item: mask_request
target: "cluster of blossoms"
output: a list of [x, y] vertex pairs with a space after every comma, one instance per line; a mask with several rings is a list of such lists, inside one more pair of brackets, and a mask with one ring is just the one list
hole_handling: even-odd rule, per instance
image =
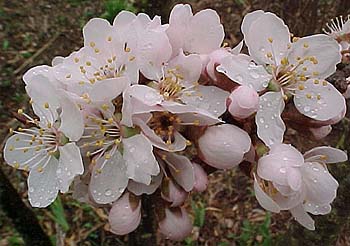
[[[284, 144], [285, 122], [296, 125], [303, 124], [303, 129], [318, 138], [326, 136], [333, 125], [345, 116], [346, 106], [344, 97], [325, 79], [336, 70], [336, 64], [341, 61], [341, 50], [334, 32], [292, 39], [288, 27], [274, 14], [259, 10], [246, 15], [242, 24], [243, 41], [233, 49], [223, 45], [224, 29], [216, 12], [208, 9], [193, 14], [190, 6], [180, 4], [173, 7], [168, 24], [162, 24], [158, 15], [152, 19], [144, 13], [136, 15], [124, 10], [116, 16], [112, 25], [104, 19], [94, 18], [83, 29], [84, 47], [66, 57], [54, 57], [51, 66], [42, 65], [30, 69], [23, 78], [33, 111], [37, 118], [33, 118], [21, 109], [17, 112], [25, 121], [26, 128], [10, 129], [14, 133], [7, 141], [4, 152], [5, 162], [16, 168], [29, 171], [28, 183], [30, 204], [35, 207], [46, 207], [54, 201], [60, 190], [63, 194], [71, 188], [74, 198], [93, 205], [110, 208], [109, 219], [111, 231], [122, 236], [136, 229], [140, 222], [142, 210], [142, 195], [151, 195], [157, 205], [159, 231], [170, 239], [181, 240], [191, 233], [192, 223], [183, 205], [189, 193], [206, 191], [209, 173], [216, 169], [228, 169], [236, 167], [244, 161], [251, 163], [251, 174], [257, 199], [262, 207], [273, 212], [289, 210], [299, 223], [309, 229], [314, 230], [314, 222], [308, 214], [328, 214], [331, 209], [330, 203], [335, 199], [338, 183], [328, 171], [326, 164], [347, 161], [347, 156], [343, 151], [329, 147], [317, 147], [302, 154], [289, 144]], [[256, 147], [263, 142], [270, 150], [262, 156], [256, 155]], [[250, 55], [241, 53], [244, 42]]]

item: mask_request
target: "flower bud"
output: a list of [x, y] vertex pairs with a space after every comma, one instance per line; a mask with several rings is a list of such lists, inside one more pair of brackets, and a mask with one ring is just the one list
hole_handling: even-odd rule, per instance
[[192, 223], [188, 215], [188, 214], [184, 208], [176, 208], [170, 209], [166, 208], [165, 211], [165, 218], [161, 221], [159, 223], [159, 228], [161, 233], [166, 236], [166, 238], [173, 240], [180, 241], [184, 239], [188, 236], [189, 236], [193, 228]]
[[111, 232], [112, 232], [118, 235], [124, 235], [129, 233], [135, 230], [138, 226], [140, 222], [141, 218], [141, 204], [140, 200], [136, 197], [132, 196], [128, 193], [126, 193], [116, 201], [113, 205], [110, 211], [108, 219], [111, 227]]
[[171, 203], [170, 207], [177, 207], [183, 204], [187, 197], [188, 193], [186, 192], [179, 186], [171, 180], [169, 179], [164, 179], [163, 185], [162, 186], [161, 197], [165, 200]]
[[248, 117], [254, 113], [258, 110], [259, 100], [259, 96], [255, 90], [247, 86], [240, 86], [234, 90], [230, 95], [228, 99], [228, 110], [231, 114], [232, 116], [240, 119], [244, 119]]
[[209, 61], [206, 66], [206, 71], [208, 75], [212, 80], [216, 81], [217, 79], [215, 74], [216, 66], [219, 65], [222, 59], [232, 54], [225, 48], [221, 48], [212, 52], [209, 56]]
[[199, 192], [202, 192], [206, 190], [208, 185], [208, 178], [207, 174], [204, 170], [199, 164], [195, 163], [193, 163], [194, 173], [195, 178], [194, 189]]
[[208, 164], [216, 168], [221, 169], [232, 168], [238, 165], [243, 159], [245, 153], [249, 151], [251, 143], [249, 135], [244, 131], [236, 126], [227, 124], [221, 125], [208, 127], [204, 134], [199, 138], [198, 142], [200, 153], [199, 155], [202, 160]]

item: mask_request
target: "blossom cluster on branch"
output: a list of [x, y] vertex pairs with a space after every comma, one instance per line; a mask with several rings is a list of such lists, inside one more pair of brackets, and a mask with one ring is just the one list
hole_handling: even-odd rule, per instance
[[[170, 239], [181, 240], [191, 233], [192, 223], [183, 205], [190, 192], [205, 192], [208, 182], [208, 174], [218, 169], [227, 170], [238, 166], [243, 162], [248, 165], [257, 199], [262, 207], [273, 212], [289, 210], [299, 223], [310, 230], [315, 230], [314, 222], [308, 213], [316, 215], [329, 213], [339, 185], [327, 168], [327, 164], [347, 161], [347, 154], [335, 148], [323, 146], [314, 148], [303, 154], [290, 144], [283, 143], [286, 126], [311, 134], [318, 140], [331, 132], [331, 125], [340, 121], [346, 115], [345, 97], [325, 79], [333, 73], [342, 58], [341, 51], [349, 48], [348, 33], [334, 34], [349, 24], [343, 22], [326, 34], [318, 34], [300, 38], [294, 37], [281, 19], [272, 13], [258, 10], [244, 16], [241, 29], [245, 39], [232, 49], [224, 43], [224, 29], [216, 12], [208, 8], [193, 15], [190, 5], [179, 4], [172, 9], [168, 24], [162, 24], [158, 15], [152, 19], [144, 13], [136, 14], [125, 11], [119, 13], [112, 24], [101, 18], [91, 19], [83, 28], [84, 46], [67, 57], [54, 57], [51, 66], [43, 65], [31, 68], [23, 77], [35, 118], [20, 108], [17, 116], [25, 125], [17, 129], [9, 129], [13, 134], [6, 142], [4, 157], [8, 164], [18, 169], [29, 171], [28, 194], [30, 204], [34, 207], [47, 207], [55, 200], [59, 192], [73, 191], [74, 198], [92, 205], [110, 208], [109, 219], [111, 231], [122, 236], [136, 229], [140, 222], [142, 210], [142, 195], [151, 195], [158, 212], [157, 217], [160, 232]], [[250, 54], [240, 53], [245, 44]], [[262, 154], [261, 148], [264, 144], [269, 150]]]

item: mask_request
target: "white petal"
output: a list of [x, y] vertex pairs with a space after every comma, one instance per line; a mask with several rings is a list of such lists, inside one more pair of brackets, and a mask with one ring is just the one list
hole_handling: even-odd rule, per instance
[[266, 88], [269, 82], [272, 77], [266, 70], [263, 65], [257, 65], [244, 57], [246, 56], [239, 55], [237, 56], [233, 55], [227, 57], [222, 60], [221, 64], [216, 68], [218, 72], [225, 74], [228, 78], [235, 82], [239, 84], [248, 86], [254, 89], [259, 92]]
[[267, 210], [275, 213], [279, 213], [280, 211], [280, 209], [276, 202], [273, 201], [272, 198], [267, 195], [260, 186], [255, 175], [254, 176], [254, 187], [255, 195], [259, 203], [263, 208]]
[[224, 38], [224, 29], [220, 22], [220, 18], [217, 13], [217, 12], [211, 9], [205, 9], [195, 14], [188, 24], [189, 31], [185, 37], [184, 46], [184, 50], [193, 53], [200, 53], [207, 54], [215, 50], [220, 48]]
[[[35, 148], [39, 144], [36, 140], [31, 146], [30, 143], [33, 137], [21, 134], [16, 134], [7, 139], [6, 144], [4, 150], [4, 158], [7, 163], [8, 164], [19, 169], [32, 169], [30, 168], [38, 163], [44, 157], [48, 154], [47, 151], [42, 150], [36, 151]], [[22, 149], [26, 147], [26, 150]], [[32, 128], [35, 129], [37, 128]]]
[[119, 198], [126, 188], [128, 183], [128, 178], [126, 172], [125, 162], [122, 157], [120, 153], [116, 150], [114, 154], [107, 160], [102, 157], [97, 161], [92, 172], [90, 184], [89, 188], [92, 196], [95, 201], [100, 204], [107, 204], [112, 202]]
[[60, 190], [63, 194], [69, 190], [69, 187], [75, 176], [83, 174], [84, 170], [84, 168], [81, 155], [80, 153], [80, 149], [78, 147], [75, 143], [69, 143], [67, 144], [59, 147], [59, 150], [60, 154], [58, 167], [56, 173], [57, 173], [57, 177], [59, 182]]
[[[248, 32], [245, 36], [245, 42], [248, 47], [249, 53], [254, 59], [256, 61], [261, 64], [272, 64], [279, 65], [281, 59], [285, 54], [287, 52], [288, 46], [290, 43], [290, 35], [288, 27], [284, 23], [281, 19], [274, 14], [270, 13], [265, 13], [252, 22]], [[273, 56], [270, 59], [268, 56], [268, 54]]]
[[151, 181], [151, 175], [155, 176], [159, 173], [160, 169], [158, 163], [155, 158], [153, 154], [153, 148], [151, 142], [142, 134], [138, 134], [131, 137], [123, 139], [123, 145], [124, 149], [123, 154], [123, 158], [125, 159], [127, 168], [127, 174], [129, 178], [137, 182], [143, 183], [149, 185]]
[[59, 130], [65, 134], [71, 141], [78, 141], [81, 137], [83, 134], [84, 129], [84, 125], [83, 116], [77, 105], [66, 95], [62, 94], [60, 99], [61, 109], [62, 111], [60, 116], [61, 120], [61, 124], [59, 128]]
[[281, 117], [281, 113], [283, 112], [285, 104], [281, 92], [268, 92], [260, 97], [259, 102], [259, 109], [256, 115], [255, 119], [257, 127], [257, 133], [260, 139], [263, 140], [266, 145], [269, 146], [276, 143], [283, 143], [283, 136], [286, 128], [284, 123]]
[[202, 109], [212, 114], [213, 116], [218, 117], [223, 114], [226, 110], [226, 101], [229, 95], [229, 93], [215, 86], [205, 86], [199, 85], [198, 88], [198, 93], [199, 95], [194, 94], [188, 95], [185, 94], [181, 96], [181, 100], [186, 104]]
[[[107, 48], [108, 43], [107, 39], [110, 34], [112, 31], [112, 27], [108, 21], [104, 19], [98, 18], [94, 18], [90, 20], [89, 20], [87, 24], [83, 27], [84, 45], [86, 47], [90, 47], [97, 48], [101, 50], [105, 48]], [[91, 43], [95, 43], [92, 46]]]
[[[290, 192], [288, 195], [284, 195], [280, 193], [279, 192], [274, 195], [274, 201], [278, 204], [282, 211], [283, 210], [288, 210], [296, 206], [304, 201], [305, 197], [305, 189], [301, 189], [298, 191], [293, 191], [289, 186], [285, 186], [289, 191]], [[276, 185], [278, 186], [275, 186], [277, 190], [281, 189], [282, 186]]]
[[346, 107], [344, 98], [336, 88], [332, 85], [326, 81], [323, 81], [310, 79], [305, 82], [301, 83], [303, 90], [298, 89], [295, 91], [294, 102], [295, 106], [299, 112], [313, 119], [323, 121], [331, 119], [341, 114]]
[[176, 182], [186, 191], [188, 192], [192, 190], [194, 185], [195, 180], [194, 179], [194, 172], [193, 165], [189, 160], [187, 157], [179, 155], [174, 153], [167, 152], [165, 153], [166, 157], [165, 162], [172, 166], [173, 167], [169, 167], [169, 169]]
[[241, 41], [241, 42], [237, 44], [234, 48], [232, 48], [230, 52], [234, 55], [238, 55], [241, 51], [243, 47], [244, 43], [244, 40]]
[[290, 210], [290, 211], [295, 218], [301, 225], [310, 230], [315, 230], [315, 224], [313, 219], [307, 214], [302, 205], [302, 204], [299, 205], [291, 209]]
[[[309, 158], [311, 159], [311, 158], [315, 161], [319, 160], [326, 163], [335, 163], [344, 162], [348, 160], [347, 154], [343, 151], [338, 149], [326, 146], [319, 146], [321, 147], [316, 147], [306, 152], [305, 151], [304, 157], [306, 161], [310, 161]], [[316, 156], [317, 159], [312, 158]]]
[[29, 174], [28, 181], [27, 179], [29, 193], [28, 193], [30, 204], [34, 207], [46, 207], [52, 203], [56, 199], [58, 192], [59, 187], [58, 186], [58, 181], [56, 176], [56, 172], [58, 164], [57, 158], [51, 157], [50, 156], [50, 160], [40, 173], [37, 169], [32, 169]]
[[168, 64], [167, 69], [175, 69], [175, 73], [180, 74], [185, 82], [197, 82], [200, 76], [202, 68], [202, 62], [200, 56], [196, 54], [193, 54], [185, 55], [182, 50], [181, 51], [178, 56], [174, 57], [173, 59], [169, 61], [169, 66]]
[[90, 99], [94, 102], [105, 101], [109, 101], [114, 99], [118, 96], [126, 89], [129, 84], [130, 86], [130, 81], [125, 77], [121, 77], [117, 78], [107, 79], [99, 82], [94, 85], [89, 93], [89, 95]]
[[148, 185], [144, 185], [146, 184], [136, 182], [132, 180], [129, 180], [128, 186], [128, 190], [134, 194], [138, 196], [145, 194], [149, 195], [154, 193], [160, 185], [163, 179], [163, 173], [161, 172], [156, 176], [152, 176], [152, 179], [150, 184]]
[[305, 211], [312, 214], [317, 215], [322, 215], [329, 214], [331, 211], [331, 206], [329, 204], [323, 205], [320, 206], [320, 205], [309, 202], [306, 202], [303, 206]]
[[244, 36], [248, 35], [249, 30], [252, 23], [260, 17], [266, 13], [262, 10], [257, 10], [252, 12], [251, 12], [245, 15], [241, 25], [241, 30]]
[[131, 24], [131, 22], [135, 20], [136, 16], [134, 13], [128, 11], [122, 10], [124, 11], [119, 12], [115, 18], [113, 22], [113, 27], [116, 29], [122, 28], [130, 24]]
[[[316, 65], [310, 61], [305, 61], [298, 71], [303, 74], [307, 77], [309, 76], [315, 78], [315, 75], [312, 73], [317, 72], [318, 74], [316, 78], [326, 78], [332, 74], [336, 71], [336, 66], [341, 60], [341, 55], [339, 51], [339, 46], [337, 42], [332, 38], [324, 34], [319, 34], [301, 38], [296, 42], [292, 44], [291, 52], [289, 53], [288, 58], [289, 62], [293, 64], [298, 64], [298, 57], [302, 59], [306, 57], [315, 57], [317, 61]], [[302, 70], [303, 66], [307, 68], [307, 71]]]
[[164, 100], [163, 96], [156, 90], [155, 89], [145, 85], [132, 85], [128, 91], [130, 95], [143, 103], [147, 105], [152, 106], [159, 104]]
[[303, 172], [303, 178], [306, 189], [306, 200], [307, 200], [313, 203], [322, 205], [323, 204], [328, 204], [332, 202], [336, 197], [337, 189], [339, 185], [335, 178], [331, 175], [325, 167], [319, 163], [313, 162], [309, 162], [304, 165]]

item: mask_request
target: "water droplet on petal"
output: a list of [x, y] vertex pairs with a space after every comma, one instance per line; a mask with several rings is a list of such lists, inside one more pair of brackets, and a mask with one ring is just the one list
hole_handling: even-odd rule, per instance
[[319, 169], [320, 168], [316, 167], [311, 168], [315, 171], [319, 171]]
[[318, 181], [315, 177], [313, 180], [314, 183], [317, 183]]
[[29, 191], [30, 193], [34, 192], [34, 188], [31, 187], [30, 189], [29, 187]]
[[112, 191], [109, 189], [108, 188], [105, 192], [106, 197], [107, 196], [111, 196], [112, 195]]
[[250, 74], [252, 78], [257, 79], [260, 77], [259, 74], [253, 71], [251, 71]]
[[264, 123], [265, 121], [266, 120], [262, 117], [258, 119], [260, 120], [259, 121], [260, 123]]
[[285, 167], [281, 167], [279, 171], [281, 172], [279, 173], [285, 174], [286, 172], [286, 168]]
[[237, 75], [235, 79], [239, 82], [242, 82], [243, 81], [243, 77], [241, 75]]
[[308, 106], [305, 106], [304, 108], [304, 112], [308, 112], [312, 109]]
[[40, 207], [41, 203], [39, 202], [35, 202], [37, 203], [34, 203], [35, 208], [36, 207]]

